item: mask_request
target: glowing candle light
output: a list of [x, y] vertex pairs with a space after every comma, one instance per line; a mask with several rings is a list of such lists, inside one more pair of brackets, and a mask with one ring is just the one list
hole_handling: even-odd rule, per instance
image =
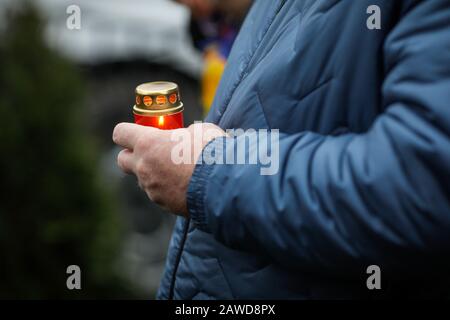
[[183, 104], [179, 98], [179, 90], [177, 84], [170, 82], [151, 82], [149, 83], [141, 84], [136, 89], [136, 104], [133, 109], [135, 119], [135, 123], [146, 126], [149, 126], [165, 130], [170, 130], [184, 127], [183, 114], [184, 109]]

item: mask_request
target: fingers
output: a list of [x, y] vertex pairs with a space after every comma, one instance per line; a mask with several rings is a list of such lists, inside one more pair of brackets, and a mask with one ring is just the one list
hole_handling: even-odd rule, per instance
[[115, 128], [113, 134], [113, 141], [118, 145], [128, 149], [133, 150], [139, 137], [145, 134], [150, 130], [152, 130], [152, 128], [140, 126], [140, 125], [129, 123], [119, 123]]
[[119, 154], [117, 158], [117, 161], [118, 165], [121, 169], [123, 171], [128, 174], [132, 174], [135, 170], [135, 163], [136, 161], [134, 156], [132, 152], [128, 149], [123, 149]]

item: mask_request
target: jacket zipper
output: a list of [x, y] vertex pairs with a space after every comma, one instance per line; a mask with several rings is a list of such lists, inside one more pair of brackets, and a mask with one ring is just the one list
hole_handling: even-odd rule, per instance
[[282, 0], [276, 13], [276, 17], [277, 16], [284, 6], [286, 4], [287, 0]]
[[179, 250], [178, 250], [175, 262], [175, 264], [170, 285], [169, 294], [168, 300], [173, 300], [174, 296], [174, 292], [175, 286], [176, 276], [179, 265], [186, 240], [189, 228], [190, 222], [190, 218], [188, 218], [185, 222], [183, 230], [183, 233], [181, 241]]
[[[190, 218], [188, 218], [185, 222], [183, 233], [181, 241], [179, 250], [178, 250], [175, 262], [174, 270], [172, 276], [170, 285], [169, 294], [168, 300], [173, 300], [174, 298], [174, 292], [175, 288], [176, 276], [179, 265], [183, 251], [187, 236], [189, 229], [190, 222]], [[278, 15], [285, 5], [287, 1], [288, 0], [281, 0], [281, 1], [278, 8], [277, 9], [274, 19]]]

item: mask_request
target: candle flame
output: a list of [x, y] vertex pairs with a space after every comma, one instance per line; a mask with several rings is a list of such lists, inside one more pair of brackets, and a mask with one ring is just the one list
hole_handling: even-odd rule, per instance
[[159, 126], [164, 126], [164, 116], [160, 116], [158, 122]]

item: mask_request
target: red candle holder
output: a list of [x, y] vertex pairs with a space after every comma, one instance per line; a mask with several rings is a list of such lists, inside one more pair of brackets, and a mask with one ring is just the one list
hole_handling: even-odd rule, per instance
[[152, 82], [148, 83], [142, 84], [136, 88], [136, 104], [133, 109], [133, 112], [136, 124], [153, 127], [164, 130], [171, 130], [185, 127], [184, 126], [183, 112], [184, 107], [180, 97], [179, 89], [177, 84], [170, 82]]

